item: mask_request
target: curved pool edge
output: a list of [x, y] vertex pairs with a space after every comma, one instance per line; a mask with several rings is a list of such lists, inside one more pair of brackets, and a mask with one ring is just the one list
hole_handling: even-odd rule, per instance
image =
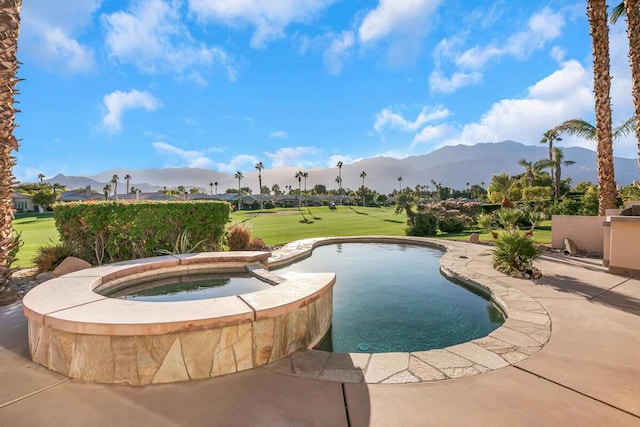
[[510, 366], [531, 357], [543, 348], [551, 336], [551, 318], [548, 312], [537, 300], [497, 279], [472, 270], [467, 264], [474, 259], [466, 251], [467, 243], [416, 237], [375, 236], [353, 236], [304, 239], [287, 244], [272, 253], [268, 263], [270, 268], [279, 267], [310, 256], [315, 247], [339, 243], [392, 243], [424, 245], [444, 251], [440, 261], [441, 270], [444, 275], [457, 279], [487, 295], [503, 312], [506, 318], [505, 323], [486, 336], [463, 343], [441, 349], [407, 353], [331, 353], [319, 350], [306, 350], [291, 355], [291, 363], [277, 363], [264, 367], [283, 374], [347, 383], [411, 383], [444, 380], [479, 374]]

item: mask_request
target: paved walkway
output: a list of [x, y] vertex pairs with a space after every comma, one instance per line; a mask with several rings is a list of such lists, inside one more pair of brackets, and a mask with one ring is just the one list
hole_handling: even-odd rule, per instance
[[478, 425], [517, 426], [640, 426], [640, 281], [608, 274], [596, 260], [545, 255], [536, 263], [546, 276], [536, 282], [508, 278], [492, 270], [490, 253], [484, 246], [466, 245], [469, 269], [487, 276], [495, 277], [535, 298], [546, 308], [552, 319], [552, 337], [543, 349], [528, 359], [508, 367], [469, 377], [411, 384], [353, 384], [305, 378], [282, 374], [271, 366], [208, 380], [144, 387], [97, 385], [69, 379], [32, 363], [28, 356], [26, 323], [19, 303], [0, 308], [0, 425], [23, 426], [55, 425], [68, 426], [134, 425], [173, 426], [197, 425], [246, 426], [344, 426]]

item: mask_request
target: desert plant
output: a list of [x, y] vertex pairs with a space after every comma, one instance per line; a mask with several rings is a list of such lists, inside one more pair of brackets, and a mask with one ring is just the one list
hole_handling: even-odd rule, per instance
[[522, 234], [516, 229], [500, 231], [494, 242], [495, 248], [493, 255], [493, 260], [494, 268], [503, 273], [507, 274], [511, 274], [524, 271], [531, 268], [533, 260], [539, 255], [533, 240], [526, 234]]
[[517, 230], [517, 223], [521, 216], [521, 211], [517, 209], [513, 208], [504, 208], [499, 210], [497, 214], [500, 223], [502, 227], [506, 230]]
[[491, 214], [485, 213], [483, 213], [478, 216], [477, 220], [477, 224], [480, 228], [488, 230], [492, 230], [494, 227], [494, 218]]
[[227, 245], [230, 251], [240, 251], [246, 249], [251, 239], [251, 225], [248, 223], [234, 223], [227, 228], [226, 241], [227, 239]]
[[74, 255], [73, 250], [63, 243], [54, 243], [51, 239], [49, 242], [39, 247], [33, 260], [34, 263], [37, 268], [38, 272], [52, 271], [66, 258]]
[[171, 244], [172, 246], [172, 250], [161, 249], [156, 251], [159, 254], [173, 255], [182, 254], [187, 254], [196, 252], [200, 246], [202, 246], [205, 240], [201, 240], [193, 244], [190, 241], [190, 235], [188, 230], [183, 230]]

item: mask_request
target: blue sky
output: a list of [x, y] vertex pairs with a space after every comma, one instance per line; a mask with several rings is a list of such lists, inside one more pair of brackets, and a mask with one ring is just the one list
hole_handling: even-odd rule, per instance
[[[19, 52], [21, 85], [17, 136], [22, 139], [14, 173], [20, 181], [35, 181], [38, 174], [90, 175], [116, 168], [202, 167], [222, 172], [251, 171], [259, 160], [269, 169], [281, 166], [326, 167], [381, 155], [399, 158], [427, 153], [446, 145], [512, 140], [537, 145], [544, 131], [571, 117], [593, 120], [591, 44], [584, 1], [355, 0], [25, 0], [23, 5]], [[632, 115], [631, 86], [624, 21], [611, 28], [613, 122], [617, 123]], [[636, 142], [630, 137], [615, 144], [615, 156], [636, 157]], [[594, 147], [590, 144], [568, 136], [560, 145]]]

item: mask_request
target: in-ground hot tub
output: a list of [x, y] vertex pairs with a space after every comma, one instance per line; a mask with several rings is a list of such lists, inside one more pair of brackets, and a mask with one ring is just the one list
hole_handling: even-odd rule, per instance
[[[30, 353], [34, 361], [50, 369], [74, 378], [104, 383], [123, 383], [137, 385], [199, 379], [232, 373], [263, 365], [289, 355], [300, 349], [312, 347], [326, 334], [332, 319], [332, 294], [335, 277], [333, 273], [288, 275], [286, 279], [270, 273], [265, 269], [270, 253], [258, 252], [221, 252], [157, 257], [112, 264], [80, 271], [47, 281], [28, 293], [22, 302], [28, 324]], [[249, 270], [256, 276], [276, 286], [246, 294], [190, 301], [156, 302], [130, 301], [103, 296], [153, 278], [203, 273], [240, 273]]]

